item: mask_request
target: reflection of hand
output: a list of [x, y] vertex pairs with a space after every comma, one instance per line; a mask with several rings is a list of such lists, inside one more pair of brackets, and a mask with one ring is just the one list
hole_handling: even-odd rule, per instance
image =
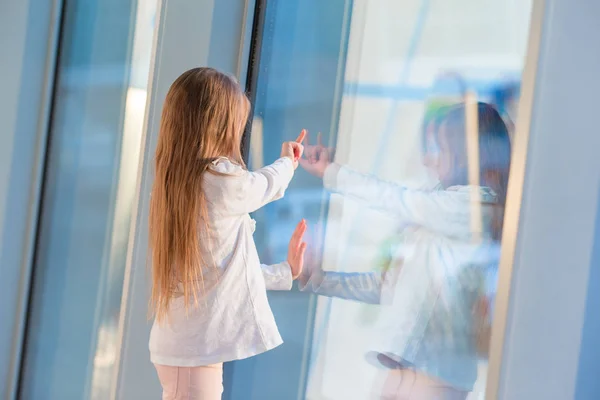
[[307, 160], [314, 164], [318, 159], [318, 154], [319, 150], [323, 148], [322, 139], [322, 134], [319, 132], [317, 136], [317, 145], [311, 145], [308, 132], [307, 131], [304, 140], [305, 150], [304, 154]]
[[301, 220], [297, 225], [289, 243], [287, 261], [291, 269], [293, 279], [297, 279], [302, 274], [304, 263], [304, 256], [306, 248], [306, 243], [302, 240], [307, 227], [305, 220]]
[[324, 237], [320, 223], [314, 229], [314, 233], [309, 236], [309, 241], [310, 243], [309, 250], [306, 255], [305, 265], [301, 274], [298, 279], [302, 286], [306, 286], [306, 285], [310, 279], [315, 285], [319, 286], [323, 278], [322, 259], [322, 249]]
[[310, 145], [308, 135], [306, 135], [304, 143], [304, 152], [305, 158], [301, 158], [299, 161], [300, 165], [309, 173], [320, 178], [322, 178], [328, 165], [330, 164], [333, 156], [333, 149], [324, 147], [321, 140], [321, 134], [319, 133], [317, 137], [317, 145]]
[[287, 157], [291, 159], [293, 163], [295, 170], [298, 165], [298, 160], [300, 160], [303, 154], [304, 150], [304, 146], [301, 144], [304, 139], [306, 134], [306, 130], [302, 130], [300, 134], [295, 141], [284, 142], [282, 146], [281, 157]]

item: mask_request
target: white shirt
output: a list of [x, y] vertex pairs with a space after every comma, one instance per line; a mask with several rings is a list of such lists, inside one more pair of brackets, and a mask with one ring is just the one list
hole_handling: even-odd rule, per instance
[[251, 173], [225, 158], [220, 158], [213, 163], [212, 169], [226, 176], [208, 172], [204, 175], [203, 190], [206, 196], [210, 229], [202, 234], [201, 252], [204, 260], [214, 260], [203, 267], [203, 289], [199, 296], [198, 307], [191, 307], [186, 313], [183, 296], [175, 294], [170, 304], [167, 320], [159, 324], [155, 321], [151, 331], [149, 347], [153, 364], [187, 367], [207, 365], [246, 358], [272, 349], [283, 343], [267, 299], [266, 290], [291, 290], [292, 276], [290, 267], [286, 262], [270, 266], [261, 265], [253, 238], [255, 223], [248, 214], [270, 202], [282, 198], [295, 172], [290, 158], [281, 158], [271, 165]]
[[[301, 290], [308, 290], [318, 294], [380, 305], [380, 316], [375, 327], [372, 349], [374, 353], [384, 354], [398, 362], [411, 366], [458, 389], [471, 391], [477, 378], [478, 357], [473, 336], [473, 307], [480, 294], [485, 291], [484, 282], [486, 274], [497, 267], [499, 259], [499, 244], [491, 239], [492, 204], [496, 202], [496, 195], [490, 188], [474, 186], [455, 186], [443, 190], [439, 187], [433, 190], [412, 189], [396, 183], [386, 182], [332, 163], [325, 171], [324, 186], [331, 191], [365, 202], [370, 206], [403, 221], [408, 226], [403, 230], [401, 242], [391, 256], [393, 263], [387, 271], [349, 273], [328, 271], [315, 273]], [[474, 215], [478, 215], [481, 224], [471, 224]], [[474, 210], [479, 207], [481, 214], [474, 214]]]

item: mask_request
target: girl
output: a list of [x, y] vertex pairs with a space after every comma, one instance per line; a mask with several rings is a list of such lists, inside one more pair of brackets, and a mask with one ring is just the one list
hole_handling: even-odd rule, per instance
[[210, 68], [195, 68], [182, 74], [170, 87], [164, 105], [155, 159], [155, 179], [151, 196], [149, 237], [152, 260], [152, 280], [151, 311], [155, 318], [151, 333], [149, 347], [163, 390], [163, 399], [221, 399], [222, 390], [222, 362], [243, 359], [272, 349], [282, 343], [266, 294], [266, 289], [289, 290], [302, 269], [306, 244], [301, 241], [306, 228], [304, 220], [298, 224], [290, 242], [287, 261], [276, 265], [261, 265], [252, 236], [255, 224], [248, 214], [267, 204], [282, 197], [293, 175], [303, 151], [304, 130], [296, 141], [283, 143], [280, 160], [255, 172], [246, 171], [240, 148], [242, 134], [247, 121], [250, 105], [240, 86], [233, 78]]
[[[307, 148], [307, 154], [318, 153], [312, 160], [301, 160], [303, 167], [312, 174], [323, 178], [325, 186], [331, 190], [366, 202], [371, 206], [403, 220], [408, 226], [404, 232], [402, 245], [393, 257], [395, 264], [382, 272], [360, 273], [325, 272], [317, 268], [308, 276], [303, 276], [301, 288], [323, 295], [381, 304], [381, 314], [372, 353], [368, 356], [389, 370], [380, 399], [464, 400], [475, 385], [481, 337], [481, 323], [476, 314], [485, 291], [486, 273], [497, 266], [510, 161], [510, 142], [507, 128], [497, 111], [486, 103], [467, 105], [461, 104], [443, 109], [424, 129], [424, 162], [439, 177], [439, 185], [434, 189], [411, 189], [403, 185], [377, 180], [331, 162], [326, 148]], [[478, 129], [474, 132], [467, 131], [467, 111], [476, 117]], [[473, 175], [473, 166], [479, 167]]]

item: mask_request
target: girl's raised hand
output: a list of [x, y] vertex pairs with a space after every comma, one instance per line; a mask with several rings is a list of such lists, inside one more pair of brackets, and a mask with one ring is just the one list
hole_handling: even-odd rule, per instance
[[297, 168], [298, 162], [302, 157], [304, 151], [304, 147], [302, 144], [306, 135], [306, 130], [302, 130], [301, 132], [295, 141], [284, 142], [282, 146], [281, 157], [289, 157], [292, 161], [295, 169]]
[[297, 225], [289, 243], [287, 261], [291, 268], [292, 276], [294, 280], [300, 276], [302, 272], [304, 264], [304, 256], [306, 249], [306, 244], [303, 240], [307, 227], [306, 221], [303, 219]]

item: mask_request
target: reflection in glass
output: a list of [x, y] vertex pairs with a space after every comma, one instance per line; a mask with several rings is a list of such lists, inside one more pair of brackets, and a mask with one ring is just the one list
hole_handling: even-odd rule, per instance
[[134, 196], [154, 25], [156, 1], [75, 1], [66, 3], [55, 97], [41, 219], [28, 324], [20, 399], [108, 399], [115, 366], [117, 332], [132, 203]]
[[[457, 398], [479, 399], [484, 397], [487, 359], [486, 347], [494, 298], [510, 149], [529, 24], [531, 1], [432, 2], [425, 0], [337, 1], [322, 5], [312, 1], [268, 1], [263, 34], [250, 166], [257, 167], [276, 158], [278, 143], [307, 127], [317, 159], [298, 172], [284, 199], [258, 212], [256, 242], [265, 263], [284, 257], [285, 241], [297, 220], [305, 217], [313, 227], [308, 274], [300, 292], [274, 293], [269, 297], [285, 342], [282, 348], [254, 360], [233, 363], [230, 376], [231, 398], [369, 399], [403, 395], [394, 391], [400, 375], [420, 380], [423, 400], [438, 395], [431, 387], [448, 387]], [[314, 171], [322, 159], [328, 160], [320, 171]], [[315, 141], [320, 130], [322, 146]]]
[[[380, 315], [373, 329], [374, 338], [366, 355], [372, 365], [389, 370], [381, 391], [383, 397], [400, 399], [412, 395], [416, 398], [431, 399], [443, 398], [464, 399], [472, 389], [477, 378], [478, 358], [487, 356], [488, 330], [483, 328], [488, 325], [486, 279], [491, 271], [497, 270], [502, 223], [510, 163], [510, 142], [508, 130], [498, 111], [489, 104], [468, 101], [439, 109], [424, 125], [423, 143], [432, 142], [423, 152], [424, 164], [433, 171], [439, 182], [435, 187], [412, 188], [401, 184], [382, 180], [331, 162], [327, 150], [317, 145], [307, 146], [308, 159], [303, 163], [306, 170], [323, 179], [327, 188], [344, 196], [360, 201], [398, 221], [400, 235], [392, 242], [387, 263], [376, 271], [357, 273], [322, 271], [319, 262], [309, 262], [303, 289], [327, 296], [380, 305]], [[311, 161], [311, 156], [316, 150], [318, 155]]]

